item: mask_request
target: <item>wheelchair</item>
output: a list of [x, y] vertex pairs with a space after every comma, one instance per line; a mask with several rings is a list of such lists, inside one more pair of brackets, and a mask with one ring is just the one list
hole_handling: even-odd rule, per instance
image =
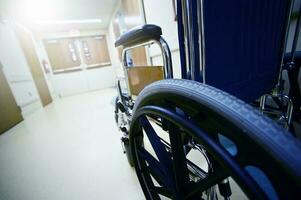
[[[242, 192], [235, 199], [301, 199], [301, 142], [290, 132], [293, 120], [297, 121], [300, 110], [300, 91], [296, 84], [296, 73], [300, 66], [298, 53], [296, 47], [300, 23], [300, 16], [298, 20], [292, 51], [285, 55], [289, 22], [294, 2], [289, 0], [249, 0], [243, 1], [201, 0], [177, 0], [177, 12], [178, 34], [181, 65], [181, 79], [173, 79], [171, 55], [168, 45], [162, 37], [162, 31], [159, 26], [148, 24], [137, 27], [123, 34], [115, 43], [116, 47], [123, 46], [123, 65], [127, 87], [126, 92], [121, 86], [120, 81], [117, 82], [118, 94], [115, 103], [115, 118], [119, 129], [123, 132], [122, 143], [130, 165], [134, 166], [137, 176], [146, 199], [230, 199], [237, 190]], [[155, 44], [160, 45], [163, 61], [163, 66], [134, 67], [129, 65], [127, 52], [133, 48]], [[282, 73], [284, 69], [288, 71], [291, 86], [288, 94], [284, 93]], [[275, 102], [276, 106], [269, 104], [269, 98]], [[274, 119], [268, 117], [272, 114]]]

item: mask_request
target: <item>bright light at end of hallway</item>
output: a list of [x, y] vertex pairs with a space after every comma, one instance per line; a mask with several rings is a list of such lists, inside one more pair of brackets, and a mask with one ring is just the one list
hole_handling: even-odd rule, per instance
[[14, 3], [12, 6], [12, 8], [17, 15], [17, 17], [21, 20], [29, 23], [33, 23], [37, 21], [50, 20], [55, 19], [60, 16], [61, 12], [60, 11], [60, 7], [55, 5], [54, 2], [56, 1], [46, 0], [23, 0], [21, 1], [14, 1]]
[[77, 24], [94, 23], [100, 23], [103, 21], [100, 19], [83, 19], [81, 20], [39, 20], [33, 21], [37, 24]]

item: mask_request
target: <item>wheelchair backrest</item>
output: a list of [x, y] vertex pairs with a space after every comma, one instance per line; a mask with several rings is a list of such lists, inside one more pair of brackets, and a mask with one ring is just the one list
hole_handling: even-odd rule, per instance
[[[292, 2], [288, 0], [201, 0], [197, 1], [191, 0], [184, 1], [178, 0], [178, 14], [179, 36], [181, 59], [182, 73], [188, 72], [188, 76], [184, 75], [183, 78], [190, 78], [213, 86], [223, 90], [248, 102], [256, 99], [262, 95], [271, 91], [275, 86], [277, 82], [283, 57], [285, 43]], [[184, 36], [180, 36], [181, 32]]]
[[126, 69], [127, 71], [127, 77], [128, 81], [129, 91], [131, 95], [136, 95], [136, 96], [141, 92], [143, 88], [152, 83], [156, 81], [162, 80], [164, 78], [163, 67], [164, 66], [138, 66], [134, 67], [130, 67]]

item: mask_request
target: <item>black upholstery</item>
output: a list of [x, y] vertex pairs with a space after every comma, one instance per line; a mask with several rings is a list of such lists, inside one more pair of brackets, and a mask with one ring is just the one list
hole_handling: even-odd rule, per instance
[[205, 66], [204, 75], [206, 83], [223, 90], [247, 102], [250, 102], [271, 91], [277, 83], [281, 64], [281, 59], [284, 48], [284, 41], [289, 13], [290, 4], [291, 0], [230, 0], [226, 1], [222, 0], [204, 0], [204, 17]]
[[150, 24], [146, 24], [134, 28], [128, 31], [120, 36], [115, 43], [115, 47], [122, 46], [126, 47], [139, 44], [145, 42], [146, 42], [152, 39], [159, 39], [162, 34], [162, 31], [160, 27], [155, 25]]

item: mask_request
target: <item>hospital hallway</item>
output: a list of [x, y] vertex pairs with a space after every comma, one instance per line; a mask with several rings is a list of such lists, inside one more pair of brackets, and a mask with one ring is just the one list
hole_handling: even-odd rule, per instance
[[217, 0], [0, 0], [0, 200], [224, 200], [301, 199], [301, 0], [237, 0], [233, 1]]
[[139, 200], [143, 199], [143, 194], [136, 177], [134, 169], [129, 166], [125, 156], [122, 152], [120, 140], [121, 135], [116, 126], [113, 115], [113, 100], [117, 90], [109, 88], [100, 91], [76, 95], [57, 100], [50, 105], [31, 114], [23, 121], [4, 134], [0, 135], [0, 200], [31, 200], [35, 199], [46, 200], [80, 200], [87, 199], [91, 200], [102, 199], [124, 199]]

